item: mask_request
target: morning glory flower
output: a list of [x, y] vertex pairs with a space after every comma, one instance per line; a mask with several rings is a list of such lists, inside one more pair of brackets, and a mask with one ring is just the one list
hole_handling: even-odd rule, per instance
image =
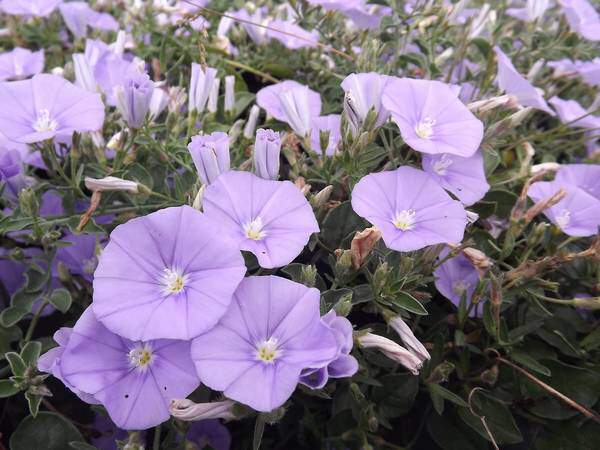
[[483, 137], [483, 125], [458, 98], [458, 92], [446, 84], [438, 81], [420, 80], [405, 78], [394, 78], [388, 82], [384, 90], [382, 102], [383, 107], [390, 111], [393, 121], [398, 125], [403, 139], [411, 147], [420, 152], [432, 154], [448, 153], [464, 157], [472, 156], [478, 149]]
[[[269, 22], [269, 28], [266, 32], [267, 36], [278, 41], [288, 49], [295, 50], [306, 47], [312, 48], [317, 46], [319, 36], [317, 30], [307, 31], [292, 21], [275, 19]], [[294, 34], [295, 36], [279, 32], [283, 31]], [[299, 39], [297, 36], [301, 37], [303, 39]]]
[[582, 37], [589, 40], [596, 41], [600, 41], [600, 16], [593, 6], [586, 0], [557, 0], [564, 14], [571, 29]]
[[221, 234], [236, 243], [240, 249], [252, 252], [257, 258], [261, 267], [266, 268], [282, 267], [291, 262], [302, 252], [312, 234], [319, 231], [319, 227], [310, 205], [300, 190], [289, 181], [266, 180], [248, 172], [230, 171], [223, 174], [214, 182], [207, 187], [203, 199], [203, 206], [206, 216], [219, 226]]
[[377, 115], [375, 126], [377, 128], [381, 126], [388, 120], [390, 113], [382, 105], [382, 96], [387, 83], [394, 78], [387, 76], [371, 72], [365, 73], [351, 74], [342, 81], [341, 85], [345, 92], [344, 106], [349, 118], [353, 134], [356, 135], [362, 126], [370, 110], [373, 109]]
[[28, 80], [0, 83], [0, 132], [12, 140], [23, 143], [35, 143], [54, 138], [56, 136], [68, 138], [75, 132], [96, 131], [101, 129], [104, 121], [104, 106], [99, 94], [89, 92], [77, 87], [61, 77], [45, 74], [39, 74]]
[[147, 74], [138, 72], [137, 70], [131, 70], [125, 79], [123, 84], [115, 87], [114, 91], [116, 98], [116, 106], [124, 121], [133, 129], [138, 129], [142, 127], [149, 110], [154, 90], [154, 84]]
[[420, 170], [407, 166], [403, 166], [395, 170], [370, 174], [362, 178], [355, 186], [352, 192], [352, 206], [355, 212], [376, 226], [382, 233], [384, 242], [388, 248], [399, 251], [414, 251], [430, 245], [442, 243], [457, 243], [462, 240], [467, 220], [466, 213], [461, 203], [452, 199], [437, 183], [433, 177]]
[[524, 7], [518, 8], [508, 8], [506, 11], [507, 14], [518, 19], [529, 22], [532, 22], [543, 16], [544, 12], [550, 7], [550, 0], [527, 0]]
[[92, 305], [99, 320], [112, 331], [132, 340], [145, 340], [161, 338], [178, 339], [190, 339], [211, 328], [226, 311], [234, 291], [246, 271], [241, 255], [237, 249], [222, 239], [222, 231], [209, 222], [204, 215], [188, 206], [180, 206], [161, 210], [140, 218], [133, 219], [118, 227], [111, 233], [109, 242], [99, 257], [98, 267], [94, 275], [94, 296]]
[[47, 17], [52, 13], [63, 0], [3, 0], [0, 4], [0, 8], [4, 13], [12, 15], [22, 15], [40, 17]]
[[325, 386], [329, 378], [344, 378], [353, 376], [358, 371], [358, 363], [356, 359], [350, 355], [353, 345], [353, 331], [352, 324], [345, 318], [337, 315], [335, 311], [331, 310], [321, 318], [322, 322], [331, 329], [336, 338], [339, 349], [338, 356], [325, 366], [317, 369], [304, 369], [301, 374], [300, 382], [313, 389], [320, 389]]
[[464, 205], [469, 206], [482, 199], [489, 190], [491, 186], [486, 181], [483, 156], [481, 151], [477, 151], [472, 157], [465, 158], [445, 153], [434, 155], [423, 155], [422, 164], [423, 170], [429, 174], [445, 189], [449, 191], [457, 197]]
[[266, 179], [277, 180], [279, 173], [280, 161], [281, 141], [279, 133], [269, 129], [259, 129], [256, 133], [256, 138], [253, 152], [254, 170], [257, 176]]
[[321, 132], [328, 132], [329, 136], [325, 150], [325, 154], [328, 156], [333, 156], [336, 152], [339, 143], [341, 139], [341, 116], [337, 114], [333, 114], [329, 115], [316, 117], [312, 120], [311, 141], [312, 150], [320, 154], [323, 150], [321, 140]]
[[[282, 104], [280, 101], [280, 97], [283, 92], [291, 90], [295, 88], [303, 87], [303, 85], [293, 80], [287, 80], [279, 83], [262, 88], [256, 95], [256, 101], [259, 106], [267, 112], [268, 116], [275, 118], [277, 120], [287, 122], [287, 116]], [[309, 89], [307, 90], [308, 102], [308, 107], [311, 117], [315, 117], [320, 115], [322, 105], [320, 95], [318, 92]]]
[[524, 77], [518, 72], [509, 58], [497, 45], [494, 49], [497, 56], [498, 67], [497, 82], [500, 89], [506, 93], [515, 97], [522, 106], [527, 106], [535, 108], [545, 112], [553, 116], [555, 115], [554, 111], [550, 108], [544, 99], [542, 91], [534, 86]]
[[20, 173], [22, 168], [23, 163], [21, 157], [21, 153], [17, 150], [7, 150], [0, 148], [0, 183], [5, 181]]
[[169, 418], [169, 405], [172, 398], [179, 398], [187, 396], [197, 388], [199, 383], [190, 356], [190, 342], [177, 340], [161, 339], [142, 342], [129, 340], [111, 332], [97, 319], [91, 307], [86, 309], [73, 328], [60, 356], [60, 375], [66, 386], [77, 392], [82, 392], [91, 396], [105, 407], [113, 422], [120, 428], [128, 430], [141, 430], [160, 424]]
[[87, 2], [79, 1], [63, 3], [58, 7], [67, 27], [73, 34], [76, 38], [84, 38], [87, 34], [87, 27], [103, 30], [117, 31], [119, 28], [119, 24], [110, 14], [97, 12], [90, 7]]
[[203, 184], [209, 184], [215, 181], [220, 174], [230, 170], [229, 136], [223, 132], [215, 132], [209, 135], [202, 135], [194, 136], [188, 146], [188, 148], [198, 172], [199, 177]]
[[293, 393], [300, 379], [301, 372], [305, 369], [317, 369], [326, 365], [338, 355], [339, 347], [333, 332], [320, 320], [319, 309], [320, 295], [319, 291], [277, 276], [252, 276], [244, 279], [234, 295], [234, 299], [222, 320], [211, 330], [193, 340], [191, 354], [201, 382], [212, 389], [223, 392], [226, 397], [247, 405], [258, 411], [268, 412], [284, 404]]
[[[435, 284], [436, 289], [446, 298], [452, 302], [457, 308], [459, 305], [463, 296], [465, 296], [468, 308], [474, 292], [479, 282], [479, 275], [475, 267], [462, 253], [458, 253], [457, 255], [445, 261], [434, 270]], [[481, 317], [483, 310], [483, 305], [480, 301], [471, 310], [469, 315], [472, 317]], [[439, 255], [439, 259], [442, 260], [446, 258], [450, 252], [449, 248], [445, 247]]]
[[562, 187], [566, 192], [566, 196], [556, 204], [544, 210], [543, 213], [550, 221], [561, 229], [566, 235], [581, 237], [597, 235], [600, 224], [600, 200], [584, 190], [572, 184], [567, 183], [560, 179], [550, 182], [538, 182], [531, 185], [528, 191], [528, 196], [536, 203], [550, 197], [558, 192]]
[[561, 121], [571, 127], [580, 127], [594, 129], [600, 128], [600, 117], [588, 113], [576, 100], [565, 100], [555, 96], [550, 99], [549, 102], [555, 109]]
[[189, 105], [188, 107], [190, 112], [195, 110], [202, 114], [204, 111], [216, 77], [217, 71], [216, 69], [208, 67], [205, 69], [199, 64], [193, 63], [191, 70], [191, 77], [189, 93]]
[[43, 72], [45, 58], [43, 49], [35, 52], [29, 50], [24, 48], [17, 47], [11, 51], [0, 54], [0, 81], [12, 79], [21, 79]]
[[53, 262], [54, 264], [52, 268], [54, 276], [58, 276], [58, 265], [59, 263], [65, 266], [71, 274], [78, 275], [91, 282], [93, 278], [92, 276], [96, 268], [97, 264], [96, 250], [98, 246], [99, 240], [97, 236], [93, 234], [74, 234], [66, 231], [65, 236], [58, 241], [61, 245], [57, 250]]
[[279, 99], [281, 110], [283, 111], [284, 119], [297, 135], [301, 137], [305, 137], [309, 135], [311, 131], [312, 116], [311, 112], [310, 89], [306, 86], [298, 86], [287, 89], [283, 89], [279, 94]]
[[572, 184], [585, 191], [600, 200], [600, 164], [568, 164], [564, 165], [561, 165], [554, 180], [558, 182]]

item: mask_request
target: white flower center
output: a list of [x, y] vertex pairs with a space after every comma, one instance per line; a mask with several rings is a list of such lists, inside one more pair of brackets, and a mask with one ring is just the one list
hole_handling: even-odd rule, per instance
[[257, 216], [257, 218], [245, 224], [244, 225], [244, 232], [247, 238], [254, 240], [262, 240], [266, 236], [266, 232], [263, 229], [263, 223], [261, 218]]
[[56, 120], [51, 119], [50, 114], [48, 109], [43, 109], [39, 111], [36, 121], [33, 125], [34, 130], [38, 132], [43, 132], [54, 131], [59, 126]]
[[470, 285], [462, 280], [458, 280], [452, 284], [452, 291], [457, 295], [461, 296], [466, 292]]
[[276, 338], [271, 337], [271, 338], [263, 340], [256, 344], [255, 358], [267, 364], [273, 364], [275, 360], [281, 356], [282, 350], [278, 349], [278, 342]]
[[443, 154], [440, 159], [434, 162], [433, 167], [434, 172], [440, 176], [442, 176], [446, 175], [446, 171], [453, 163], [453, 161], [449, 158], [447, 154]]
[[571, 214], [569, 210], [563, 209], [560, 213], [560, 214], [556, 216], [556, 221], [558, 226], [562, 229], [567, 228], [571, 220]]
[[154, 358], [153, 354], [152, 349], [149, 344], [143, 344], [143, 345], [133, 348], [129, 351], [127, 355], [131, 366], [145, 370], [150, 366]]
[[415, 127], [415, 131], [418, 136], [423, 139], [430, 139], [433, 134], [433, 127], [436, 122], [434, 118], [426, 117], [420, 121]]
[[416, 216], [416, 211], [412, 209], [403, 210], [396, 214], [396, 215], [392, 221], [395, 227], [403, 231], [411, 230], [414, 228]]
[[174, 269], [165, 269], [161, 278], [161, 283], [164, 287], [164, 292], [168, 294], [176, 294], [181, 292], [185, 287], [186, 283], [188, 279], [188, 275], [183, 275], [180, 270]]

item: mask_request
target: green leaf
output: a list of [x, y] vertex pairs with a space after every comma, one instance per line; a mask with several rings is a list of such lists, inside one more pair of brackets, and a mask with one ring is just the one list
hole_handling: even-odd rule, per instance
[[511, 358], [516, 362], [530, 369], [531, 370], [546, 376], [551, 376], [551, 371], [547, 367], [541, 364], [531, 356], [525, 353], [518, 351], [512, 351], [511, 354]]
[[72, 298], [68, 290], [62, 288], [54, 290], [49, 299], [51, 304], [57, 309], [63, 313], [65, 313], [70, 309], [72, 302]]
[[5, 398], [10, 397], [14, 395], [20, 391], [20, 389], [16, 386], [15, 385], [12, 380], [4, 379], [0, 381], [0, 398]]
[[6, 327], [0, 326], [0, 355], [5, 355], [3, 354], [12, 350], [11, 343], [20, 340], [22, 337], [22, 332], [20, 328], [16, 326]]
[[83, 442], [79, 442], [75, 441], [76, 442], [69, 442], [69, 447], [76, 450], [99, 450], [94, 446]]
[[18, 307], [9, 307], [3, 310], [0, 314], [0, 323], [3, 327], [7, 328], [11, 327], [15, 325], [27, 314], [28, 314], [29, 310]]
[[5, 354], [5, 358], [7, 359], [11, 368], [13, 374], [17, 376], [24, 376], [25, 372], [27, 369], [27, 365], [23, 360], [20, 355], [14, 352], [9, 352]]
[[263, 414], [259, 414], [256, 418], [253, 437], [253, 450], [259, 450], [260, 448], [265, 426], [265, 418]]
[[430, 391], [435, 391], [437, 395], [461, 407], [468, 407], [468, 405], [462, 398], [451, 391], [438, 384], [429, 383], [428, 387]]
[[428, 419], [427, 426], [430, 436], [443, 450], [478, 450], [483, 448], [487, 448], [484, 441], [474, 432], [460, 422], [460, 419], [455, 418], [455, 414], [446, 413], [444, 415], [430, 414]]
[[428, 386], [428, 391], [429, 391], [433, 406], [438, 415], [442, 415], [444, 408], [444, 398], [440, 395], [438, 391], [435, 390], [435, 384], [429, 383]]
[[37, 341], [29, 341], [23, 348], [20, 353], [20, 355], [23, 360], [27, 365], [32, 366], [36, 365], [38, 359], [40, 355], [42, 347], [41, 343]]
[[347, 201], [330, 211], [325, 219], [322, 227], [321, 238], [324, 243], [331, 249], [343, 248], [343, 242], [357, 231], [363, 230], [367, 223], [355, 213], [352, 208], [351, 203]]
[[40, 412], [36, 417], [28, 416], [21, 422], [13, 433], [10, 438], [10, 450], [31, 450], [35, 449], [52, 450], [65, 450], [69, 448], [69, 443], [74, 442], [85, 442], [83, 437], [74, 425], [57, 414], [49, 412]]
[[511, 413], [508, 408], [503, 402], [480, 390], [475, 392], [471, 397], [471, 403], [476, 416], [467, 408], [463, 408], [459, 409], [458, 414], [464, 422], [476, 431], [484, 438], [489, 441], [491, 441], [480, 417], [484, 417], [487, 425], [493, 437], [497, 444], [516, 444], [523, 441], [522, 435]]
[[42, 396], [37, 395], [33, 394], [30, 392], [26, 392], [25, 395], [26, 398], [28, 403], [29, 410], [31, 414], [34, 418], [38, 415], [39, 409], [40, 404], [42, 400]]
[[389, 299], [393, 304], [399, 307], [418, 315], [427, 315], [428, 313], [421, 303], [417, 300], [411, 295], [405, 292], [399, 292], [393, 298]]
[[490, 53], [491, 49], [491, 45], [486, 39], [478, 37], [471, 39], [471, 43], [474, 44], [483, 56], [483, 57], [487, 59]]

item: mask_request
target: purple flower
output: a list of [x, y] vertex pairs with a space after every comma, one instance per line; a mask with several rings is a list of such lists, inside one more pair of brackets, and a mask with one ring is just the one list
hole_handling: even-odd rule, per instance
[[0, 4], [0, 8], [4, 13], [14, 15], [23, 15], [41, 17], [46, 17], [50, 15], [63, 0], [3, 0]]
[[596, 198], [600, 200], [600, 164], [569, 164], [567, 165], [562, 165], [558, 171], [555, 180], [556, 182], [572, 184], [585, 191]]
[[101, 129], [104, 121], [104, 106], [99, 94], [94, 94], [79, 88], [60, 77], [46, 74], [38, 74], [29, 80], [0, 83], [0, 102], [3, 106], [0, 110], [0, 132], [12, 140], [24, 143], [34, 143], [57, 137], [70, 137], [73, 132], [96, 131]]
[[582, 237], [597, 235], [600, 224], [600, 200], [577, 186], [567, 183], [559, 179], [552, 182], [538, 182], [531, 185], [528, 192], [528, 196], [536, 203], [550, 197], [558, 192], [562, 187], [566, 192], [566, 196], [556, 204], [544, 210], [544, 214], [550, 221], [561, 229], [566, 235]]
[[186, 439], [197, 445], [199, 449], [205, 448], [207, 447], [216, 450], [229, 450], [231, 445], [231, 436], [227, 428], [219, 422], [219, 420], [214, 419], [210, 420], [204, 420], [191, 423], [186, 434]]
[[269, 129], [259, 129], [256, 133], [256, 138], [253, 152], [254, 168], [256, 175], [264, 179], [277, 180], [279, 173], [280, 161], [281, 141], [279, 133]]
[[[257, 94], [256, 101], [259, 106], [266, 111], [268, 115], [280, 121], [287, 122], [287, 115], [279, 99], [283, 92], [294, 88], [303, 87], [303, 85], [293, 80], [287, 80], [261, 89]], [[311, 117], [315, 117], [320, 115], [321, 107], [321, 101], [320, 94], [308, 88], [308, 107]]]
[[110, 14], [97, 12], [90, 7], [86, 2], [79, 1], [64, 3], [59, 5], [60, 12], [67, 27], [73, 34], [76, 38], [82, 38], [86, 36], [88, 26], [99, 29], [117, 31], [119, 28], [119, 24]]
[[261, 267], [268, 268], [281, 267], [289, 263], [301, 253], [311, 234], [320, 230], [311, 207], [300, 190], [289, 181], [281, 181], [265, 180], [247, 172], [229, 171], [220, 176], [215, 182], [208, 186], [204, 194], [203, 203], [205, 214], [220, 227], [221, 233], [237, 244], [241, 250], [250, 251], [256, 256]]
[[358, 369], [358, 363], [356, 359], [350, 355], [353, 345], [353, 330], [352, 325], [346, 318], [336, 315], [335, 311], [331, 310], [321, 318], [322, 323], [329, 327], [336, 338], [339, 350], [337, 356], [326, 366], [316, 369], [304, 369], [301, 374], [300, 382], [313, 389], [320, 389], [325, 386], [329, 378], [342, 378], [354, 376]]
[[[479, 281], [479, 276], [477, 270], [469, 260], [461, 253], [447, 260], [434, 270], [435, 286], [440, 293], [449, 300], [458, 308], [464, 294], [468, 307]], [[472, 317], [481, 317], [483, 310], [483, 304], [480, 302], [473, 307], [469, 315]], [[439, 255], [440, 260], [445, 259], [450, 251], [446, 246]]]
[[[308, 31], [291, 21], [287, 21], [276, 19], [269, 22], [269, 29], [267, 29], [267, 36], [280, 42], [288, 49], [295, 50], [306, 47], [312, 48], [317, 46], [319, 38], [318, 32], [316, 30]], [[293, 34], [294, 36], [280, 32], [282, 31]]]
[[0, 148], [0, 183], [1, 183], [18, 174], [21, 172], [22, 166], [21, 153], [17, 150], [7, 150]]
[[210, 223], [203, 214], [187, 206], [180, 206], [161, 210], [118, 226], [111, 234], [109, 243], [100, 255], [98, 267], [94, 275], [94, 290], [93, 309], [99, 320], [112, 331], [132, 340], [144, 340], [161, 338], [178, 339], [190, 339], [211, 328], [226, 311], [233, 293], [246, 271], [242, 258], [237, 249], [220, 238], [221, 230]]
[[594, 129], [600, 128], [600, 117], [589, 114], [576, 100], [565, 100], [555, 96], [550, 99], [549, 102], [557, 112], [558, 116], [563, 123], [567, 123], [572, 127], [580, 127]]
[[154, 84], [147, 74], [138, 72], [137, 70], [131, 70], [122, 84], [115, 87], [114, 91], [116, 98], [116, 105], [122, 117], [131, 128], [138, 129], [142, 127], [150, 107], [150, 104], [154, 90]]
[[388, 120], [390, 113], [382, 105], [382, 97], [385, 87], [393, 78], [388, 76], [372, 72], [366, 73], [351, 74], [342, 81], [341, 85], [345, 92], [344, 106], [349, 119], [353, 134], [356, 135], [361, 128], [370, 110], [373, 109], [377, 117], [375, 127], [380, 127]]
[[340, 352], [336, 339], [330, 328], [321, 322], [319, 314], [320, 292], [316, 290], [277, 276], [246, 277], [240, 285], [227, 312], [218, 325], [192, 341], [192, 358], [201, 381], [213, 390], [223, 391], [226, 397], [247, 405], [258, 411], [268, 412], [282, 405], [291, 396], [299, 381], [302, 370], [324, 367]]
[[[94, 416], [93, 428], [100, 433], [98, 436], [94, 435], [91, 439], [92, 444], [99, 450], [118, 450], [116, 442], [117, 440], [126, 441], [128, 437], [127, 431], [117, 428], [107, 415], [103, 413], [96, 412]], [[144, 439], [145, 432], [141, 432], [141, 439]]]
[[169, 404], [172, 398], [186, 397], [197, 388], [199, 383], [190, 356], [190, 342], [165, 339], [142, 342], [128, 340], [109, 331], [95, 316], [91, 308], [87, 308], [75, 325], [60, 357], [60, 369], [62, 378], [67, 386], [91, 395], [106, 408], [111, 418], [119, 428], [133, 430], [145, 429], [159, 424], [169, 418]]
[[[27, 268], [27, 267], [24, 263], [12, 259], [8, 259], [8, 251], [4, 249], [0, 249], [0, 283], [11, 297], [25, 282], [24, 274]], [[4, 308], [0, 301], [0, 310]]]
[[594, 41], [600, 41], [600, 17], [598, 13], [590, 3], [586, 0], [558, 0], [563, 12], [572, 31], [576, 32], [581, 36], [586, 39]]
[[65, 236], [57, 242], [71, 245], [61, 246], [57, 249], [54, 261], [53, 274], [58, 277], [58, 263], [62, 264], [68, 269], [71, 274], [81, 276], [88, 281], [91, 282], [93, 278], [92, 276], [97, 266], [97, 261], [96, 252], [99, 242], [98, 236], [91, 234], [74, 234], [67, 232]]
[[521, 8], [509, 8], [505, 11], [508, 15], [527, 22], [532, 22], [543, 16], [544, 12], [550, 7], [550, 0], [527, 0], [525, 7]]
[[20, 79], [35, 75], [43, 71], [45, 58], [43, 49], [35, 52], [23, 48], [17, 47], [11, 51], [0, 54], [0, 81], [12, 79]]
[[407, 166], [402, 166], [396, 170], [370, 174], [364, 177], [357, 183], [352, 192], [352, 207], [358, 215], [367, 219], [382, 232], [384, 241], [388, 248], [399, 251], [414, 251], [430, 245], [442, 243], [457, 243], [461, 241], [467, 221], [465, 210], [460, 202], [454, 200], [438, 185], [433, 177], [420, 170]]
[[555, 115], [554, 111], [550, 108], [544, 99], [543, 92], [534, 86], [524, 77], [518, 72], [509, 58], [497, 45], [494, 49], [497, 56], [498, 66], [497, 83], [502, 91], [517, 98], [518, 102], [523, 106], [529, 106], [543, 111], [553, 116]]
[[422, 164], [423, 170], [429, 174], [445, 189], [449, 191], [457, 197], [464, 205], [468, 206], [473, 204], [483, 198], [490, 188], [486, 180], [483, 156], [481, 151], [477, 151], [472, 157], [465, 158], [449, 154], [427, 155], [423, 155]]
[[358, 28], [365, 29], [374, 29], [379, 27], [382, 17], [391, 14], [392, 10], [388, 7], [384, 7], [377, 5], [367, 4], [367, 0], [308, 0], [309, 3], [322, 6], [327, 11], [339, 11], [351, 20]]
[[283, 121], [287, 123], [299, 137], [307, 137], [311, 131], [311, 125], [313, 117], [312, 113], [313, 109], [311, 104], [310, 89], [306, 86], [294, 86], [296, 87], [286, 88], [280, 91], [278, 97], [279, 103], [284, 116]]
[[203, 113], [205, 109], [217, 73], [216, 69], [208, 67], [204, 70], [200, 64], [192, 63], [189, 96], [189, 105], [188, 107], [190, 112], [195, 110], [199, 113]]
[[230, 168], [229, 136], [223, 132], [215, 132], [209, 135], [204, 135], [194, 136], [188, 148], [198, 172], [199, 177], [203, 184], [209, 184], [214, 182], [220, 174], [227, 172]]
[[255, 44], [260, 45], [265, 44], [269, 39], [267, 35], [267, 29], [253, 25], [247, 22], [251, 22], [266, 25], [271, 21], [264, 16], [267, 11], [266, 7], [259, 7], [250, 15], [246, 9], [241, 9], [235, 12], [231, 13], [231, 16], [241, 20], [240, 24], [244, 29], [249, 37]]
[[403, 139], [409, 146], [418, 151], [431, 154], [448, 153], [464, 157], [468, 157], [474, 154], [478, 149], [483, 137], [483, 123], [477, 119], [457, 97], [458, 93], [448, 85], [438, 81], [420, 80], [405, 78], [395, 78], [387, 83], [383, 94], [382, 105], [391, 112], [392, 118], [399, 128]]
[[[311, 141], [311, 146], [313, 151], [320, 153], [324, 150], [327, 156], [333, 156], [336, 152], [339, 143], [341, 139], [341, 116], [336, 114], [329, 115], [316, 117], [312, 120]], [[329, 132], [329, 137], [326, 148], [322, 150], [321, 143], [321, 132]]]

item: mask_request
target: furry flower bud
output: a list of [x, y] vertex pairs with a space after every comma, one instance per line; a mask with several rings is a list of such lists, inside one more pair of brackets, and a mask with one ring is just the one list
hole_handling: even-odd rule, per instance
[[222, 132], [215, 132], [209, 135], [194, 136], [188, 147], [193, 159], [195, 165], [198, 171], [199, 177], [203, 184], [210, 184], [222, 173], [228, 171], [230, 167], [229, 138], [227, 134]]
[[281, 141], [279, 133], [269, 129], [259, 129], [257, 131], [253, 154], [254, 160], [254, 171], [260, 178], [276, 180], [278, 178], [280, 161]]

